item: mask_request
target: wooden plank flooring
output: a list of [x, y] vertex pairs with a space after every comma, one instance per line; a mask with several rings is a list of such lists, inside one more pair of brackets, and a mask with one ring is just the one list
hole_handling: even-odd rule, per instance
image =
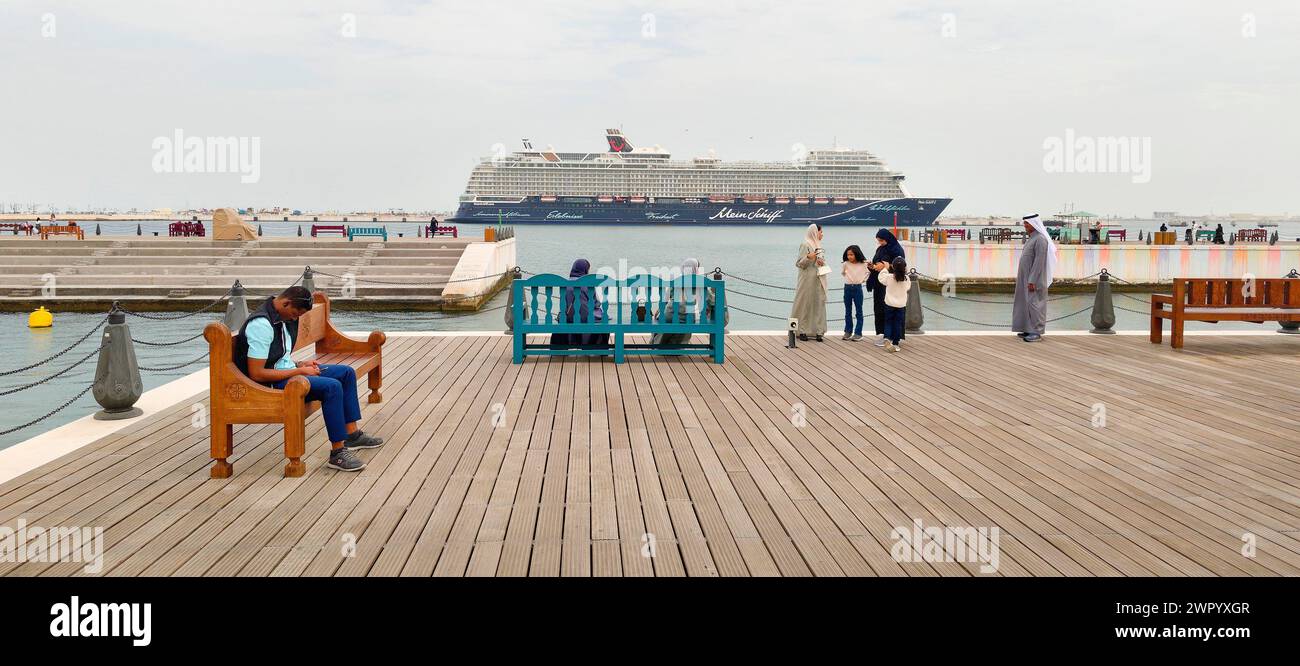
[[[194, 426], [206, 407], [206, 394], [184, 402], [0, 486], [0, 525], [103, 527], [105, 542], [104, 576], [981, 576], [980, 563], [944, 557], [899, 562], [890, 554], [899, 526], [999, 528], [999, 576], [1300, 576], [1300, 340], [1279, 336], [1193, 337], [1179, 353], [1134, 336], [1057, 336], [1032, 346], [1010, 336], [913, 336], [900, 354], [836, 339], [786, 350], [780, 337], [729, 336], [726, 365], [695, 358], [570, 359], [538, 358], [513, 366], [508, 336], [394, 337], [386, 348], [385, 403], [363, 406], [363, 428], [386, 438], [384, 448], [359, 453], [370, 465], [359, 475], [325, 469], [327, 450], [320, 416], [308, 420], [308, 475], [282, 479], [282, 431], [276, 426], [237, 426], [233, 478], [208, 479], [208, 428]], [[49, 576], [85, 575], [81, 563], [0, 562], [0, 575]], [[1241, 553], [1251, 537], [1257, 546], [1253, 558]]]

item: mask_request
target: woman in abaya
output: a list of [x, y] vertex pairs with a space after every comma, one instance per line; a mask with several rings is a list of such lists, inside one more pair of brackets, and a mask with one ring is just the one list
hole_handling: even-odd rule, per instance
[[819, 269], [825, 265], [824, 251], [821, 246], [823, 232], [820, 226], [814, 223], [807, 227], [804, 239], [799, 248], [795, 265], [798, 270], [794, 300], [792, 305], [790, 317], [798, 320], [798, 334], [800, 340], [807, 340], [810, 334], [820, 343], [827, 329], [826, 303], [827, 295], [827, 280]]
[[873, 321], [876, 334], [879, 336], [874, 345], [884, 347], [885, 301], [885, 288], [880, 284], [878, 276], [881, 270], [888, 270], [889, 265], [898, 257], [904, 257], [904, 249], [890, 230], [881, 228], [876, 235], [878, 246], [871, 262], [870, 271], [867, 282], [867, 290], [872, 292], [873, 310]]
[[[562, 287], [560, 322], [565, 323], [600, 323], [606, 321], [602, 305], [597, 298], [593, 287]], [[584, 346], [601, 345], [609, 346], [609, 334], [589, 333], [554, 333], [551, 338], [552, 345]], [[589, 275], [590, 263], [587, 259], [578, 259], [573, 263], [569, 275], [569, 279], [576, 279]]]
[[[713, 289], [704, 287], [686, 288], [679, 294], [672, 284], [666, 287], [664, 312], [659, 313], [659, 321], [669, 323], [687, 323], [687, 312], [695, 315], [693, 322], [697, 322], [712, 320], [715, 316], [715, 294]], [[685, 345], [691, 342], [691, 333], [657, 333], [652, 336], [651, 345]], [[682, 263], [681, 272], [683, 276], [700, 274], [700, 262], [694, 258], [688, 258]], [[729, 319], [729, 314], [724, 310], [724, 325]], [[701, 308], [701, 295], [703, 295], [703, 305]]]

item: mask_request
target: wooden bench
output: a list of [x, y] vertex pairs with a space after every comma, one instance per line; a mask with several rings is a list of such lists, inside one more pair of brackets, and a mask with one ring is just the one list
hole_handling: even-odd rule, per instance
[[1257, 278], [1252, 280], [1225, 278], [1176, 278], [1173, 283], [1173, 294], [1151, 294], [1150, 342], [1162, 343], [1163, 319], [1170, 319], [1172, 348], [1182, 348], [1184, 341], [1184, 322], [1189, 321], [1201, 321], [1215, 323], [1222, 321], [1245, 321], [1259, 323], [1266, 321], [1300, 322], [1300, 278]]
[[945, 232], [945, 233], [948, 240], [954, 240], [958, 239], [964, 241], [968, 240], [968, 230], [965, 228], [949, 228], [941, 230]]
[[[213, 478], [229, 478], [234, 470], [228, 459], [233, 454], [233, 424], [284, 423], [285, 458], [289, 459], [283, 474], [287, 477], [297, 477], [305, 474], [305, 465], [301, 460], [305, 451], [305, 418], [322, 407], [319, 401], [306, 402], [305, 397], [310, 388], [308, 380], [301, 376], [292, 377], [282, 390], [269, 388], [252, 380], [240, 371], [233, 361], [233, 334], [222, 322], [212, 322], [205, 327], [204, 334], [210, 349], [211, 457], [215, 460], [209, 474]], [[359, 377], [366, 373], [369, 392], [368, 403], [382, 402], [382, 347], [386, 339], [384, 332], [375, 331], [364, 341], [345, 336], [335, 328], [329, 316], [330, 302], [323, 292], [314, 292], [314, 308], [300, 319], [294, 352], [314, 343], [314, 359], [322, 364], [351, 365]]]
[[347, 237], [350, 242], [354, 237], [361, 236], [366, 236], [381, 237], [386, 242], [388, 238], [386, 227], [381, 226], [375, 227], [363, 227], [349, 226], [347, 230]]
[[52, 235], [65, 235], [74, 236], [79, 240], [84, 240], [84, 231], [81, 227], [74, 225], [45, 225], [40, 228], [40, 239], [45, 240]]
[[1117, 239], [1123, 242], [1127, 241], [1127, 229], [1107, 229], [1106, 234], [1107, 242]]
[[1244, 229], [1236, 231], [1236, 242], [1253, 242], [1268, 243], [1268, 230], [1261, 228], [1257, 229]]
[[336, 233], [341, 236], [348, 236], [347, 227], [344, 225], [322, 225], [312, 224], [310, 234], [312, 237], [316, 237], [322, 233]]
[[[512, 281], [514, 364], [522, 363], [527, 355], [613, 355], [616, 363], [624, 363], [626, 355], [709, 355], [717, 364], [725, 361], [725, 327], [726, 315], [725, 282], [700, 275], [685, 275], [671, 280], [649, 275], [637, 275], [621, 280], [599, 275], [589, 275], [575, 280], [549, 273]], [[599, 296], [605, 316], [605, 321], [562, 321], [565, 287], [588, 287], [593, 301]], [[578, 348], [550, 343], [528, 343], [528, 334], [557, 334], [609, 334], [613, 339], [612, 347]], [[675, 294], [688, 293], [692, 290], [713, 290], [715, 302], [712, 317], [705, 306], [678, 314], [675, 303], [667, 300], [667, 286], [671, 285]], [[627, 342], [625, 335], [636, 334], [685, 333], [708, 335], [707, 344], [659, 345]], [[696, 299], [702, 304], [708, 301], [703, 291]], [[658, 313], [669, 313], [675, 316], [664, 316]]]
[[169, 223], [168, 228], [169, 237], [206, 237], [206, 230], [201, 222], [191, 221], [178, 221]]
[[1216, 230], [1210, 229], [1195, 230], [1194, 242], [1199, 242], [1203, 241], [1212, 242], [1215, 236]]
[[5, 223], [0, 223], [0, 231], [12, 231], [13, 235], [17, 235], [22, 232], [29, 236], [33, 234], [33, 228], [31, 224], [27, 223], [21, 223], [7, 222]]
[[454, 225], [440, 225], [432, 224], [428, 226], [427, 232], [427, 236], [431, 238], [438, 236], [448, 235], [454, 238], [458, 238], [458, 228]]

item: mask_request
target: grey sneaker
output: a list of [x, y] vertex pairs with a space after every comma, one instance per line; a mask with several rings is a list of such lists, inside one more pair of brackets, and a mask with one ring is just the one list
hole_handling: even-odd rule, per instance
[[1021, 338], [1026, 342], [1037, 342], [1041, 340], [1042, 336], [1036, 333], [1031, 333]]
[[382, 438], [369, 435], [362, 431], [358, 431], [344, 441], [344, 447], [352, 450], [371, 449], [380, 447], [385, 442]]
[[852, 335], [851, 340], [855, 342], [860, 341], [863, 339], [863, 335], [857, 334], [859, 335]]
[[842, 339], [842, 340], [847, 341], [851, 340], [852, 338], [851, 334], [847, 332], [843, 334]]
[[359, 471], [365, 468], [366, 464], [362, 461], [349, 448], [345, 447], [344, 448], [333, 450], [327, 463], [327, 467], [342, 471], [349, 472]]
[[882, 336], [875, 340], [874, 345], [878, 347], [885, 347], [887, 344], [885, 338]]

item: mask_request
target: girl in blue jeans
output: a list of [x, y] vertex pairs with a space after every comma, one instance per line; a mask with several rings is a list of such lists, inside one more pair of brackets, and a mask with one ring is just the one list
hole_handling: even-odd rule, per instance
[[862, 330], [864, 319], [863, 307], [864, 297], [863, 286], [869, 274], [869, 267], [859, 246], [851, 244], [843, 253], [842, 275], [844, 282], [844, 301], [845, 311], [843, 340], [861, 341], [862, 337]]

